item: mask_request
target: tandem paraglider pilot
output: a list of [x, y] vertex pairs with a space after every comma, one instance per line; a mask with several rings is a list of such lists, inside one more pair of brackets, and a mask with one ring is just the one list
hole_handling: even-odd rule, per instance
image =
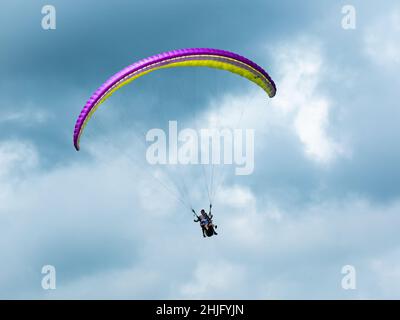
[[213, 215], [211, 214], [212, 204], [210, 204], [210, 210], [208, 215], [204, 209], [201, 210], [200, 215], [197, 215], [194, 209], [192, 209], [192, 211], [196, 217], [197, 219], [194, 220], [195, 223], [200, 222], [201, 230], [202, 228], [203, 237], [207, 237], [206, 236], [210, 237], [214, 235], [218, 235], [218, 234], [215, 230], [217, 227], [217, 225], [214, 225], [212, 221]]

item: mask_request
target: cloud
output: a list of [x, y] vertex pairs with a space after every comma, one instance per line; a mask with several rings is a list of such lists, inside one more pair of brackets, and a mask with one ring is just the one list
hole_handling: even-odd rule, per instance
[[[141, 169], [132, 166], [132, 162], [122, 155], [112, 160], [106, 156], [92, 158], [92, 162], [60, 166], [50, 170], [42, 170], [38, 165], [40, 158], [32, 144], [12, 141], [3, 142], [0, 147], [0, 158], [2, 173], [0, 181], [0, 195], [1, 247], [2, 261], [7, 261], [0, 275], [1, 290], [0, 294], [4, 296], [9, 288], [16, 288], [22, 294], [21, 288], [26, 288], [25, 295], [41, 282], [35, 283], [40, 277], [40, 267], [45, 264], [54, 264], [64, 284], [86, 276], [92, 272], [96, 273], [113, 268], [119, 269], [131, 264], [137, 253], [136, 243], [146, 228], [147, 223], [151, 224], [158, 218], [152, 214], [154, 207], [145, 206], [149, 197], [149, 189], [152, 189], [151, 195], [157, 194], [159, 204], [164, 203], [164, 212], [170, 212], [174, 204], [163, 189], [153, 183], [145, 183], [147, 176], [140, 173]], [[131, 229], [136, 225], [139, 233]], [[169, 201], [163, 200], [165, 195]]]
[[0, 123], [11, 123], [16, 124], [14, 123], [30, 126], [37, 124], [41, 124], [47, 121], [49, 117], [49, 115], [47, 112], [38, 110], [37, 109], [33, 111], [30, 107], [25, 110], [16, 111], [4, 113], [0, 115]]
[[0, 142], [0, 181], [6, 178], [11, 179], [15, 176], [24, 172], [31, 170], [37, 166], [38, 162], [38, 156], [36, 150], [33, 145], [29, 142], [17, 141], [4, 141]]
[[385, 15], [374, 20], [372, 20], [364, 34], [364, 49], [367, 55], [371, 60], [379, 65], [389, 68], [398, 67], [400, 64], [400, 44], [398, 39], [400, 38], [400, 9], [394, 9], [389, 15], [385, 14]]
[[333, 102], [331, 97], [321, 90], [322, 84], [324, 77], [329, 77], [329, 70], [325, 67], [327, 64], [324, 58], [319, 44], [314, 41], [301, 39], [297, 43], [282, 45], [273, 51], [278, 67], [279, 65], [280, 74], [277, 80], [278, 86], [278, 92], [276, 97], [272, 102], [273, 107], [278, 109], [288, 117], [292, 117], [294, 129], [299, 139], [304, 146], [305, 153], [313, 160], [320, 163], [329, 163], [337, 157], [345, 152], [345, 147], [333, 137], [329, 135], [329, 112]]
[[162, 280], [163, 274], [152, 270], [132, 267], [133, 268], [117, 268], [103, 272], [98, 272], [75, 279], [65, 285], [61, 285], [61, 290], [58, 290], [51, 294], [46, 297], [54, 299], [61, 299], [67, 297], [73, 297], [77, 299], [106, 299], [111, 297], [114, 299], [142, 299], [146, 298], [150, 299], [156, 295], [155, 290]]
[[[352, 197], [340, 202], [324, 201], [308, 205], [299, 212], [296, 207], [286, 208], [278, 201], [264, 205], [265, 192], [256, 197], [253, 190], [238, 183], [234, 185], [224, 184], [218, 194], [214, 213], [220, 236], [203, 240], [198, 225], [193, 223], [191, 215], [177, 205], [164, 189], [142, 172], [146, 169], [134, 164], [122, 154], [98, 153], [92, 154], [92, 160], [78, 164], [73, 162], [44, 172], [35, 167], [27, 176], [13, 184], [1, 208], [0, 247], [3, 262], [0, 283], [2, 297], [80, 298], [315, 298], [378, 297], [386, 292], [396, 296], [396, 271], [384, 275], [391, 266], [385, 256], [395, 254], [400, 246], [396, 237], [400, 206], [397, 202], [384, 206], [377, 206], [363, 199]], [[340, 288], [341, 268], [345, 264], [355, 265], [360, 275], [359, 290], [351, 295]], [[40, 289], [41, 268], [44, 264], [54, 264], [57, 271], [57, 289], [53, 293]], [[3, 142], [2, 159], [20, 159], [24, 154], [19, 143]], [[19, 172], [26, 166], [25, 162], [3, 160], [9, 172]], [[155, 212], [152, 201], [169, 206], [162, 215]], [[191, 188], [195, 194], [201, 186], [194, 184]], [[30, 157], [40, 164], [37, 154]], [[384, 283], [385, 289], [379, 287]]]
[[348, 146], [330, 134], [330, 110], [334, 104], [333, 98], [328, 94], [330, 90], [322, 90], [322, 83], [332, 70], [328, 70], [320, 46], [316, 41], [300, 39], [290, 44], [277, 45], [275, 50], [270, 51], [279, 72], [274, 79], [277, 85], [277, 96], [271, 99], [266, 99], [265, 94], [259, 90], [242, 91], [236, 94], [229, 94], [219, 99], [211, 101], [208, 114], [205, 115], [205, 120], [210, 126], [255, 128], [259, 132], [266, 134], [278, 126], [295, 134], [302, 145], [305, 153], [309, 159], [320, 164], [328, 164], [340, 156], [348, 155], [350, 151]]
[[254, 207], [256, 200], [253, 194], [248, 188], [237, 185], [230, 186], [225, 186], [218, 194], [218, 200], [224, 203], [233, 208], [242, 208], [245, 206], [249, 207]]
[[400, 284], [400, 249], [397, 250], [392, 251], [374, 259], [369, 262], [369, 266], [371, 271], [376, 277], [377, 280], [374, 286], [373, 290], [376, 290], [382, 293], [382, 296], [388, 299], [393, 299], [393, 297], [400, 297], [400, 290], [398, 285], [393, 284]]
[[227, 299], [231, 299], [243, 297], [243, 290], [246, 286], [245, 281], [246, 276], [243, 268], [237, 265], [223, 261], [217, 261], [210, 262], [199, 262], [194, 271], [193, 275], [193, 279], [180, 286], [180, 295], [186, 299], [214, 299], [219, 297]]

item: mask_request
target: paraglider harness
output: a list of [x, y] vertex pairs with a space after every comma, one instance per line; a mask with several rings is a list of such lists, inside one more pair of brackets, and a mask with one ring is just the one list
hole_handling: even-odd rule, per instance
[[211, 213], [212, 204], [210, 204], [210, 209], [209, 214], [205, 213], [206, 214], [201, 214], [201, 216], [198, 216], [193, 208], [192, 207], [192, 211], [197, 220], [194, 220], [194, 222], [199, 222], [203, 232], [203, 235], [205, 235], [208, 237], [210, 237], [217, 234], [215, 231], [214, 226], [212, 221], [212, 217], [213, 217]]

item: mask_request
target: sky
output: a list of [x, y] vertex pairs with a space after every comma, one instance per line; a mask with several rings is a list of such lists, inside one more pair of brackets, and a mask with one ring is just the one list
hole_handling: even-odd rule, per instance
[[[400, 7], [397, 1], [301, 1], [198, 1], [81, 1], [78, 5], [67, 1], [42, 1], [2, 0], [0, 15], [0, 170], [0, 299], [400, 299], [400, 166], [399, 127]], [[166, 128], [172, 119], [184, 128], [235, 127], [255, 129], [255, 169], [250, 176], [235, 176], [230, 168], [215, 168], [218, 183], [213, 201], [214, 220], [218, 227], [219, 235], [205, 240], [189, 209], [180, 204], [178, 190], [184, 183], [187, 197], [196, 210], [208, 207], [208, 198], [199, 167], [154, 168], [145, 162], [145, 143], [142, 133], [152, 128]], [[82, 151], [76, 152], [72, 143], [74, 125], [79, 112], [91, 95], [108, 77], [137, 60], [168, 50], [191, 47], [208, 47], [233, 51], [255, 61], [271, 75], [277, 86], [277, 95], [270, 100], [260, 88], [240, 77], [218, 70], [203, 68], [180, 68], [154, 72], [122, 88], [99, 108], [82, 137]], [[56, 30], [42, 29], [42, 7], [49, 4], [56, 8]], [[42, 266], [53, 265], [56, 271], [56, 288], [48, 291], [42, 287]], [[356, 20], [355, 29], [343, 29], [344, 5], [354, 6]], [[343, 266], [353, 266], [356, 286], [351, 289], [343, 288]]]

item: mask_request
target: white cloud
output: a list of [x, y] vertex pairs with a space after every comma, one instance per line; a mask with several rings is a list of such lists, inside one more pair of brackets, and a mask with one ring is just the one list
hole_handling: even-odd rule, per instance
[[39, 124], [41, 124], [45, 122], [49, 119], [50, 115], [46, 112], [42, 110], [34, 109], [33, 107], [29, 107], [18, 111], [10, 112], [3, 112], [0, 116], [0, 123], [17, 123], [22, 124], [28, 126]]
[[152, 290], [161, 282], [162, 274], [152, 270], [132, 267], [131, 268], [107, 270], [106, 272], [97, 272], [93, 274], [85, 276], [75, 279], [69, 283], [60, 286], [58, 290], [49, 294], [46, 298], [61, 299], [65, 297], [73, 297], [76, 299], [86, 299], [90, 296], [90, 299], [106, 299], [111, 296], [115, 299], [141, 299], [146, 298], [150, 299], [152, 296]]
[[[397, 271], [381, 253], [398, 251], [397, 232], [399, 203], [379, 207], [353, 198], [337, 203], [322, 202], [303, 208], [283, 209], [279, 203], [263, 206], [262, 196], [256, 197], [250, 189], [239, 185], [223, 186], [214, 210], [215, 222], [219, 225], [217, 238], [203, 239], [198, 225], [193, 223], [191, 214], [171, 205], [173, 200], [142, 173], [143, 168], [134, 166], [123, 154], [112, 158], [97, 156], [85, 164], [71, 164], [40, 173], [35, 170], [22, 181], [14, 184], [1, 207], [0, 248], [2, 259], [0, 278], [0, 295], [4, 297], [85, 298], [300, 298], [348, 297], [340, 288], [340, 266], [353, 263], [364, 276], [359, 281], [361, 293], [352, 296], [378, 297], [382, 294], [398, 295]], [[54, 264], [59, 271], [57, 290], [53, 293], [44, 292], [39, 287], [41, 264]], [[168, 214], [152, 214], [155, 208], [145, 204], [152, 201], [167, 205]], [[9, 159], [25, 153], [18, 146], [7, 147]], [[8, 168], [24, 166], [22, 162], [3, 161]], [[384, 268], [378, 268], [369, 261], [383, 261]], [[155, 191], [146, 191], [146, 185]], [[379, 288], [373, 292], [368, 287]], [[384, 283], [384, 291], [378, 283]], [[194, 183], [193, 189], [201, 187]]]
[[29, 143], [18, 141], [7, 141], [5, 142], [0, 142], [0, 179], [3, 177], [10, 177], [16, 173], [15, 171], [26, 171], [33, 168], [37, 165], [38, 161], [37, 153], [34, 147]]
[[376, 278], [377, 279], [374, 290], [380, 291], [385, 298], [389, 299], [393, 299], [393, 297], [400, 297], [400, 249], [387, 254], [384, 254], [370, 261], [370, 269]]
[[214, 299], [218, 298], [231, 299], [243, 297], [243, 291], [246, 286], [244, 282], [246, 277], [245, 270], [241, 267], [225, 261], [219, 261], [218, 260], [211, 262], [200, 262], [196, 267], [193, 274], [193, 279], [187, 283], [182, 285], [180, 289], [180, 294], [186, 299]]
[[8, 204], [13, 193], [15, 183], [21, 181], [25, 175], [26, 175], [38, 165], [38, 157], [37, 152], [32, 143], [14, 140], [16, 141], [1, 141], [0, 144], [0, 217], [4, 215], [4, 211]]
[[251, 191], [247, 188], [236, 185], [228, 186], [221, 189], [217, 194], [218, 198], [217, 200], [222, 203], [226, 203], [227, 206], [231, 206], [233, 208], [254, 208], [256, 200], [254, 196]]
[[325, 93], [320, 92], [321, 80], [327, 75], [327, 71], [324, 67], [326, 63], [320, 49], [319, 45], [309, 40], [302, 40], [297, 43], [287, 45], [283, 45], [274, 50], [277, 65], [279, 66], [280, 74], [277, 79], [277, 96], [271, 101], [272, 105], [288, 117], [292, 117], [294, 129], [304, 147], [306, 154], [312, 159], [321, 163], [329, 163], [337, 156], [344, 153], [345, 148], [332, 137], [328, 134], [329, 124], [329, 110], [333, 102], [329, 96]]
[[370, 22], [364, 36], [365, 53], [376, 63], [389, 68], [395, 68], [400, 66], [400, 10], [396, 9], [391, 12], [391, 13]]
[[200, 123], [207, 123], [211, 126], [224, 127], [235, 127], [254, 128], [258, 133], [267, 134], [272, 130], [277, 127], [294, 133], [303, 147], [305, 154], [312, 160], [321, 164], [328, 164], [338, 156], [349, 154], [348, 148], [344, 143], [339, 141], [329, 133], [330, 125], [329, 114], [334, 102], [327, 92], [320, 90], [321, 84], [325, 77], [329, 76], [329, 70], [325, 67], [327, 64], [321, 51], [319, 44], [309, 40], [300, 40], [288, 45], [280, 45], [272, 52], [279, 74], [274, 76], [277, 87], [277, 94], [274, 98], [270, 99], [258, 88], [249, 92], [245, 91], [234, 95], [227, 95], [218, 100], [212, 101], [204, 120]]

